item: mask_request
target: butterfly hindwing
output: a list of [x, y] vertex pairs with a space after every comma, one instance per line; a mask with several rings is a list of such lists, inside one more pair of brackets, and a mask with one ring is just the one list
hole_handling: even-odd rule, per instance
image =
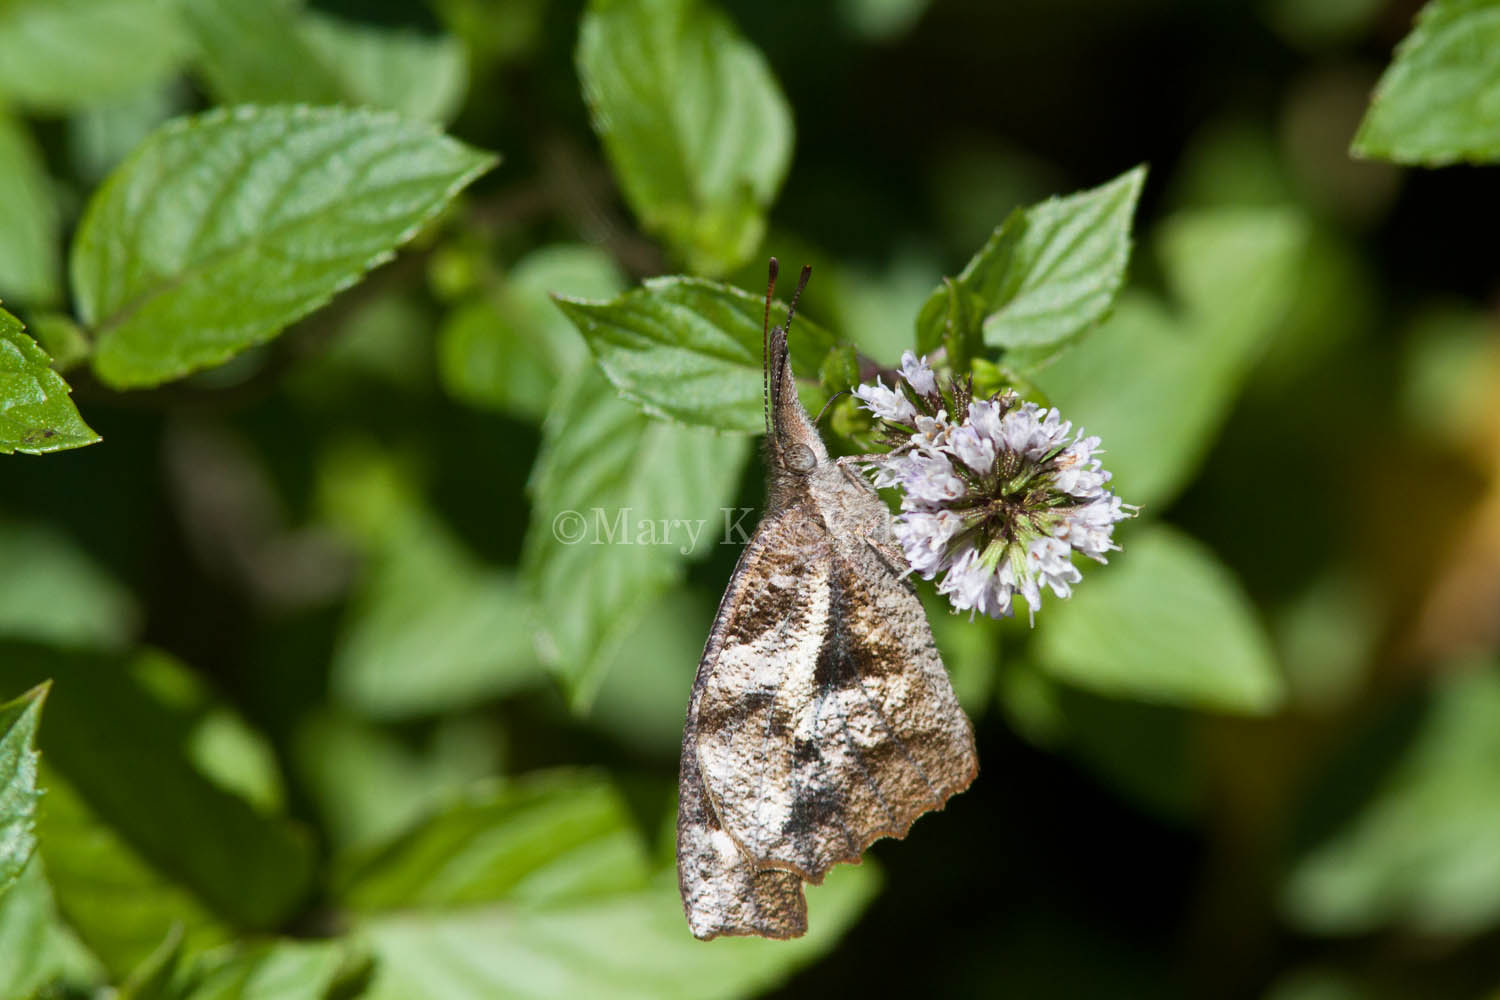
[[[703, 731], [725, 734], [758, 724], [775, 705], [756, 704], [757, 690], [770, 690], [772, 679], [745, 685], [746, 697], [728, 706], [713, 698], [704, 716], [703, 697], [727, 650], [733, 671], [745, 659], [748, 643], [757, 643], [756, 623], [766, 621], [799, 622], [804, 571], [818, 562], [797, 557], [809, 526], [795, 510], [764, 519], [744, 552], [724, 597], [693, 686], [686, 722], [680, 770], [677, 854], [680, 887], [691, 930], [702, 939], [719, 935], [750, 934], [776, 938], [800, 936], [806, 929], [806, 908], [799, 877], [792, 873], [755, 864], [722, 827], [714, 804], [709, 799], [700, 770], [699, 740]], [[787, 629], [774, 630], [758, 637], [759, 647], [772, 663], [788, 652], [781, 640]]]

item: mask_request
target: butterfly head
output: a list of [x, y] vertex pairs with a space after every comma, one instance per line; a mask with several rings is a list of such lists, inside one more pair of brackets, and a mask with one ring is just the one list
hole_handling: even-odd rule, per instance
[[798, 300], [810, 277], [811, 268], [804, 265], [783, 325], [770, 327], [769, 317], [778, 269], [778, 262], [773, 257], [770, 261], [763, 330], [764, 345], [764, 399], [767, 465], [773, 481], [790, 481], [788, 485], [804, 478], [829, 461], [826, 449], [811, 419], [799, 401], [789, 353], [787, 336]]

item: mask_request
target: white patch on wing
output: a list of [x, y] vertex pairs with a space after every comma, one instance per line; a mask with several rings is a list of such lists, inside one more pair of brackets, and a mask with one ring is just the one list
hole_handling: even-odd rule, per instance
[[[765, 846], [781, 838], [795, 802], [791, 779], [793, 733], [779, 729], [778, 719], [799, 717], [815, 698], [814, 672], [825, 631], [829, 627], [830, 581], [827, 564], [808, 567], [801, 577], [798, 598], [789, 615], [780, 623], [758, 634], [752, 642], [726, 643], [705, 686], [700, 715], [708, 715], [710, 705], [744, 717], [735, 725], [698, 733], [699, 770], [721, 823], [753, 858], [763, 857]], [[757, 703], [763, 701], [758, 711], [745, 712], [740, 706]]]

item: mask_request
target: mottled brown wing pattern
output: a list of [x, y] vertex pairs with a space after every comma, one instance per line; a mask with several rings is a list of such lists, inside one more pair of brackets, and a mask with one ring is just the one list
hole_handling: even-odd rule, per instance
[[[804, 567], [797, 608], [784, 615], [773, 640], [762, 631], [726, 646], [704, 683], [699, 709], [698, 756], [709, 798], [724, 829], [758, 865], [787, 870], [817, 884], [835, 863], [857, 861], [870, 843], [882, 836], [903, 837], [919, 814], [938, 808], [971, 782], [978, 768], [971, 729], [955, 698], [916, 595], [863, 530], [832, 533], [821, 523], [820, 567]], [[860, 530], [887, 517], [883, 508], [848, 510], [879, 499], [866, 487], [843, 492], [828, 520]], [[782, 655], [767, 656], [767, 641], [778, 643]]]
[[679, 886], [691, 932], [704, 941], [722, 935], [753, 935], [782, 939], [801, 936], [806, 930], [806, 907], [801, 878], [782, 870], [755, 867], [721, 827], [707, 799], [698, 770], [691, 724], [686, 732], [680, 772], [677, 847]]
[[690, 927], [697, 938], [751, 934], [776, 938], [797, 937], [806, 931], [806, 909], [800, 879], [794, 874], [754, 863], [723, 828], [700, 775], [698, 743], [703, 730], [720, 731], [738, 726], [734, 712], [763, 719], [776, 696], [778, 679], [764, 670], [733, 705], [714, 704], [705, 718], [702, 703], [707, 679], [714, 675], [727, 647], [736, 650], [750, 643], [768, 670], [806, 642], [809, 625], [804, 589], [826, 564], [827, 545], [820, 526], [795, 508], [764, 518], [745, 551], [724, 596], [693, 687], [685, 727], [680, 772], [677, 852], [679, 883]]
[[[905, 576], [906, 561], [892, 535], [890, 516], [873, 489], [846, 459], [833, 462], [797, 396], [783, 327], [766, 329], [767, 470], [768, 510], [726, 590], [693, 686], [683, 741], [678, 828], [678, 879], [691, 930], [702, 939], [730, 933], [792, 938], [807, 927], [801, 881], [820, 882], [835, 863], [858, 862], [866, 846], [881, 836], [904, 837], [914, 819], [968, 786], [978, 770], [972, 731], [952, 691], [920, 603]], [[811, 272], [803, 268], [798, 294]]]

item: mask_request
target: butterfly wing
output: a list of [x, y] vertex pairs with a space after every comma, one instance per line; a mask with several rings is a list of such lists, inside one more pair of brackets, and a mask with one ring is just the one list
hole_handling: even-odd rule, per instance
[[[807, 645], [809, 624], [802, 596], [817, 571], [818, 559], [802, 558], [802, 547], [818, 543], [817, 526], [796, 510], [767, 515], [746, 548], [723, 598], [693, 686], [685, 728], [680, 769], [677, 851], [679, 885], [690, 928], [698, 938], [751, 934], [775, 938], [798, 937], [806, 931], [806, 907], [798, 875], [755, 863], [724, 829], [701, 774], [699, 745], [704, 729], [716, 733], [761, 725], [770, 707], [756, 702], [775, 692], [775, 667], [801, 643]], [[764, 668], [737, 703], [725, 706], [716, 698], [705, 717], [702, 698], [725, 657], [737, 664], [759, 657]]]
[[824, 516], [800, 515], [777, 557], [779, 578], [721, 623], [728, 638], [703, 681], [697, 708], [699, 769], [712, 807], [722, 826], [756, 866], [787, 870], [817, 884], [835, 863], [857, 862], [870, 843], [882, 836], [904, 837], [913, 821], [968, 786], [978, 770], [972, 730], [951, 688], [919, 600], [903, 574], [905, 561], [887, 545], [889, 516], [870, 487], [857, 481], [820, 506]]

